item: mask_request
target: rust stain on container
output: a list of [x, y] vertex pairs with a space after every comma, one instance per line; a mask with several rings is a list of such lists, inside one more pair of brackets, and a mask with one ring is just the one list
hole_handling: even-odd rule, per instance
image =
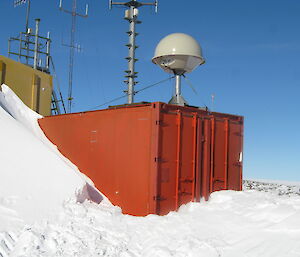
[[241, 190], [242, 180], [243, 117], [219, 113], [211, 113], [197, 108], [176, 106], [157, 102], [153, 103], [119, 107], [96, 111], [47, 117], [39, 120], [39, 124], [47, 136], [67, 158], [71, 160], [81, 171], [92, 179], [98, 189], [106, 195], [112, 203], [121, 207], [124, 213], [139, 216], [144, 216], [150, 213], [164, 215], [171, 211], [177, 210], [181, 205], [193, 201], [199, 201], [203, 197], [207, 200], [211, 192], [224, 189]]

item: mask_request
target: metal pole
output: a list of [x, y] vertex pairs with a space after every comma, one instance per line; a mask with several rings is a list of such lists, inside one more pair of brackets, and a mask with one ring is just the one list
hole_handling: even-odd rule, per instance
[[76, 21], [76, 16], [77, 1], [75, 0], [73, 0], [72, 13], [72, 23], [71, 28], [70, 45], [69, 64], [69, 80], [68, 99], [68, 112], [71, 113], [72, 105], [72, 101], [73, 99], [72, 94], [73, 76], [73, 71], [74, 61], [75, 39]]
[[155, 6], [155, 10], [157, 11], [157, 0], [153, 3], [146, 3], [140, 2], [136, 0], [132, 0], [127, 2], [114, 2], [111, 0], [109, 0], [109, 8], [111, 9], [113, 5], [120, 5], [125, 6], [128, 8], [125, 12], [125, 18], [129, 23], [129, 31], [127, 32], [129, 36], [129, 41], [127, 45], [129, 50], [129, 54], [126, 58], [128, 61], [128, 70], [124, 71], [127, 73], [125, 82], [127, 85], [127, 90], [125, 91], [127, 94], [127, 103], [130, 104], [134, 103], [134, 96], [136, 92], [134, 90], [135, 85], [138, 83], [135, 79], [137, 76], [135, 70], [135, 63], [137, 60], [135, 57], [135, 51], [137, 47], [135, 39], [138, 34], [136, 31], [136, 24], [140, 24], [142, 22], [137, 20], [138, 12], [138, 8], [145, 5], [150, 6]]
[[11, 45], [11, 41], [9, 38], [8, 43], [8, 56], [10, 59], [10, 53]]
[[49, 72], [50, 66], [50, 42], [51, 44], [50, 36], [50, 32], [48, 32], [47, 36], [46, 51], [46, 66], [47, 72]]
[[181, 76], [183, 75], [174, 74], [176, 75], [175, 79], [174, 94], [170, 101], [169, 100], [169, 104], [173, 104], [183, 106], [188, 104], [184, 98], [182, 97], [181, 92]]
[[175, 95], [177, 103], [181, 102], [180, 101], [179, 97], [181, 96], [181, 77], [180, 75], [176, 75], [175, 80]]
[[29, 43], [30, 37], [29, 39], [29, 35], [26, 31], [25, 38], [26, 38], [25, 47], [27, 49], [26, 54], [26, 64], [28, 65], [29, 60], [28, 55], [29, 57]]
[[29, 57], [29, 40], [30, 40], [28, 32], [29, 17], [30, 13], [30, 9], [31, 1], [29, 0], [27, 0], [27, 5], [26, 20], [26, 26], [25, 31], [26, 35], [25, 38], [26, 36], [26, 41], [25, 45], [27, 49], [26, 56], [26, 64], [28, 65], [29, 60], [28, 55]]
[[19, 38], [20, 36], [19, 42], [20, 46], [19, 47], [19, 52], [18, 61], [20, 62], [21, 61], [22, 47], [22, 33], [20, 33], [20, 34]]
[[37, 69], [38, 53], [38, 39], [39, 29], [39, 25], [40, 19], [35, 19], [36, 23], [35, 39], [34, 55], [34, 63], [33, 68], [36, 69]]
[[28, 31], [29, 18], [30, 12], [30, 0], [27, 0], [27, 6], [26, 21], [26, 28], [25, 33], [29, 32]]
[[130, 18], [129, 23], [130, 21], [129, 29], [130, 33], [129, 40], [129, 51], [128, 68], [129, 72], [128, 77], [128, 98], [127, 103], [131, 105], [134, 101], [134, 97], [135, 91], [134, 93], [135, 79], [134, 81], [135, 75], [135, 61], [136, 63], [135, 54], [135, 48], [136, 50], [135, 39], [136, 34], [135, 30], [136, 20], [135, 10], [134, 6], [130, 6]]

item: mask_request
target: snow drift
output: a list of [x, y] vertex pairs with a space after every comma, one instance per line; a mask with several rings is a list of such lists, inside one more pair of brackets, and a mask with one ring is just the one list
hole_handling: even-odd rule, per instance
[[180, 208], [179, 212], [172, 212], [165, 216], [150, 215], [146, 217], [135, 217], [127, 215], [122, 215], [118, 209], [113, 208], [86, 202], [82, 204], [70, 203], [66, 204], [64, 210], [61, 214], [59, 219], [54, 222], [46, 222], [34, 225], [22, 232], [14, 249], [11, 256], [33, 257], [44, 256], [57, 256], [70, 257], [75, 256], [88, 257], [92, 256], [129, 257], [169, 257], [173, 256], [180, 257], [300, 257], [300, 197], [294, 194], [289, 196], [271, 192], [260, 192], [252, 190], [242, 192], [227, 191], [212, 193], [210, 201], [199, 203], [190, 203]]
[[78, 171], [76, 167], [59, 154], [55, 147], [49, 142], [39, 127], [37, 121], [41, 116], [27, 107], [23, 103], [6, 85], [2, 85], [2, 93], [0, 90], [0, 138], [0, 163], [1, 167], [0, 172], [0, 230], [13, 230], [18, 227], [45, 219], [49, 219], [61, 211], [66, 200], [83, 201], [91, 197], [89, 192], [93, 191], [93, 200], [99, 202], [103, 198], [98, 191], [93, 188], [91, 181]]

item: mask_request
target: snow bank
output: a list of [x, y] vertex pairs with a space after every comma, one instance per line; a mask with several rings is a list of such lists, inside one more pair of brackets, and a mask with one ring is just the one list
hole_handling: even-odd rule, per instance
[[37, 119], [41, 117], [26, 106], [22, 102], [6, 85], [2, 85], [2, 92], [0, 91], [0, 163], [1, 167], [0, 172], [0, 231], [14, 230], [19, 229], [25, 224], [29, 224], [46, 219], [50, 220], [52, 218], [63, 209], [63, 203], [67, 200], [71, 199], [83, 201], [90, 196], [88, 192], [93, 191], [96, 200], [100, 202], [102, 197], [98, 191], [92, 187], [92, 182], [80, 173], [75, 166], [65, 159], [46, 138], [38, 126]]
[[145, 217], [135, 217], [121, 214], [121, 212], [113, 208], [105, 208], [101, 205], [97, 205], [87, 202], [82, 204], [70, 203], [66, 204], [64, 211], [58, 221], [38, 224], [23, 232], [11, 256], [33, 257], [42, 256], [62, 256], [66, 257], [77, 256], [86, 257], [90, 256], [157, 257], [242, 257], [300, 257], [300, 196], [280, 196], [270, 193], [251, 190], [243, 192], [224, 191], [213, 193], [209, 202], [191, 203], [181, 207], [178, 213], [173, 212], [163, 217], [152, 215]]

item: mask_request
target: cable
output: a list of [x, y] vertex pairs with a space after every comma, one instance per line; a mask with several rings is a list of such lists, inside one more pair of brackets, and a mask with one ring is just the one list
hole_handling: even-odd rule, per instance
[[184, 77], [187, 83], [196, 95], [198, 95], [198, 93], [193, 85], [187, 78], [185, 75], [186, 74], [181, 75]]
[[192, 89], [195, 94], [199, 97], [201, 101], [208, 110], [209, 110], [208, 106], [206, 104], [199, 96], [193, 85], [189, 79], [187, 79], [186, 75], [183, 75], [183, 76], [185, 79], [187, 83]]
[[[123, 98], [125, 98], [129, 95], [127, 94], [122, 96], [121, 96], [113, 99], [109, 101], [104, 103], [91, 108], [86, 111], [88, 111], [95, 110], [93, 109], [98, 108], [108, 104], [114, 102]], [[168, 78], [155, 83], [140, 89], [140, 90], [135, 91], [135, 93], [138, 93], [145, 90], [150, 88], [167, 81], [175, 77], [176, 76], [173, 76]]]
[[91, 108], [86, 111], [89, 111], [94, 110], [94, 109], [108, 104], [116, 101], [123, 98], [127, 97], [127, 95], [123, 95], [123, 96], [118, 97], [111, 100], [102, 104]]
[[160, 81], [151, 85], [145, 87], [141, 89], [136, 91], [136, 93], [138, 93], [152, 87], [164, 82], [169, 80], [175, 77], [176, 76], [171, 76], [173, 77], [170, 77], [166, 79]]

